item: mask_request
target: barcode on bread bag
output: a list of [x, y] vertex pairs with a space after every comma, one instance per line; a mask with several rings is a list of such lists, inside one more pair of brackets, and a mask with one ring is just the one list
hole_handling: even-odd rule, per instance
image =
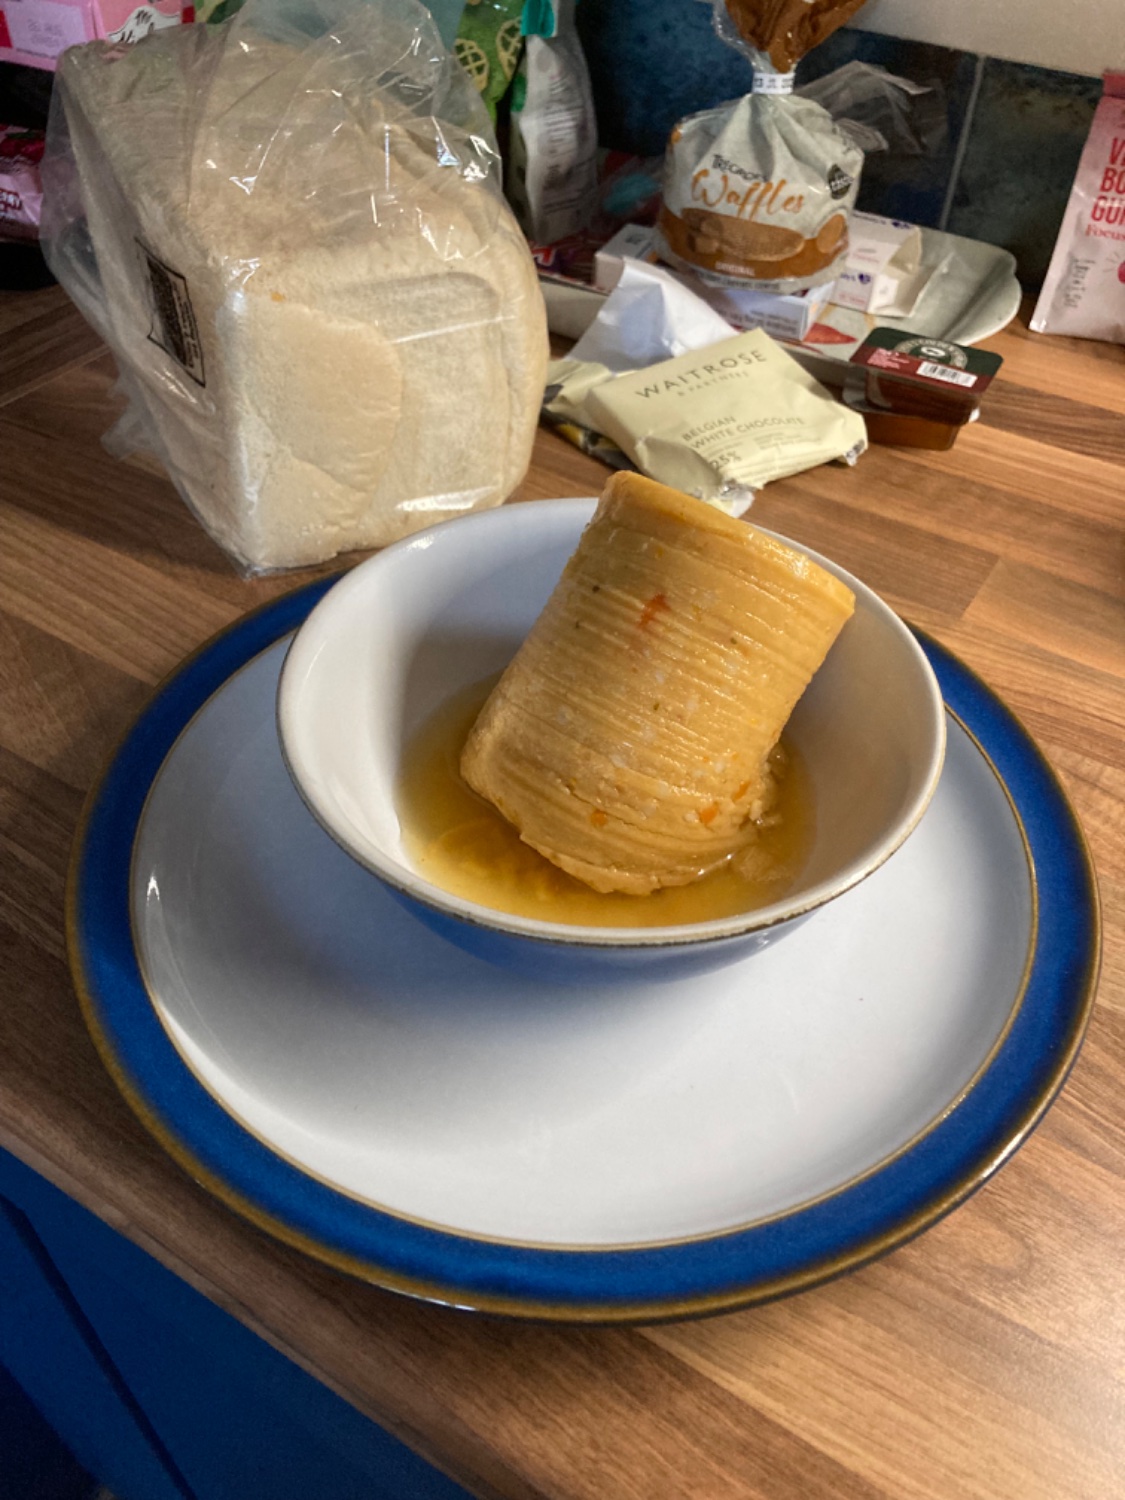
[[142, 245], [139, 245], [148, 274], [152, 309], [152, 324], [148, 337], [177, 361], [197, 384], [205, 386], [204, 362], [197, 325], [185, 278], [162, 262]]
[[921, 362], [917, 370], [920, 375], [970, 388], [976, 384], [977, 377], [975, 375], [930, 362]]

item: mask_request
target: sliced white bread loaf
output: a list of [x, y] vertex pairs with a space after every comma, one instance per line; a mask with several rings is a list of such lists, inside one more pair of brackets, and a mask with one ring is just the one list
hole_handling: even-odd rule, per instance
[[[533, 261], [495, 182], [496, 158], [473, 130], [472, 100], [458, 125], [461, 81], [436, 46], [404, 88], [401, 75], [387, 87], [387, 38], [374, 6], [358, 6], [332, 35], [298, 44], [257, 30], [254, 1], [227, 26], [169, 29], [129, 49], [97, 42], [64, 55], [57, 85], [71, 154], [50, 172], [59, 200], [82, 205], [98, 274], [74, 293], [108, 338], [146, 430], [178, 488], [216, 540], [244, 566], [256, 570], [319, 562], [343, 551], [385, 544], [442, 518], [501, 503], [526, 471], [543, 390], [547, 349], [545, 318]], [[418, 70], [429, 66], [433, 97], [452, 101], [453, 122], [418, 113]], [[52, 256], [64, 285], [70, 285], [66, 239], [54, 216]]]

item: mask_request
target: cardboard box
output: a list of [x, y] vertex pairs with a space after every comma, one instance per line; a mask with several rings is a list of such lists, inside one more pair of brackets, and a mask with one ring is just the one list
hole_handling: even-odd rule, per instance
[[856, 211], [849, 221], [849, 247], [845, 269], [836, 282], [831, 298], [833, 304], [861, 311], [908, 317], [933, 273], [921, 263], [922, 241], [920, 228], [909, 223]]
[[[741, 331], [760, 328], [775, 338], [796, 341], [803, 339], [829, 300], [832, 292], [832, 283], [789, 296], [743, 288], [713, 286], [681, 270], [665, 267], [720, 314], [733, 327]], [[594, 286], [601, 290], [610, 292], [620, 278], [623, 261], [628, 258], [654, 263], [658, 261], [654, 246], [654, 231], [647, 226], [626, 225], [595, 255]]]
[[100, 38], [133, 42], [162, 27], [193, 21], [195, 5], [179, 0], [0, 0], [0, 60], [54, 71], [59, 55], [69, 47]]

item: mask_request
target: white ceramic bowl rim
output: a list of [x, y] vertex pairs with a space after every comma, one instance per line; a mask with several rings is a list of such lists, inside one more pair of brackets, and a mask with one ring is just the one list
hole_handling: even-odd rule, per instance
[[371, 571], [394, 565], [403, 553], [428, 546], [435, 533], [461, 528], [505, 524], [532, 524], [569, 511], [584, 525], [597, 501], [594, 497], [529, 502], [473, 514], [441, 523], [387, 547], [344, 575], [318, 603], [292, 638], [281, 670], [277, 700], [278, 740], [283, 760], [302, 801], [324, 829], [350, 856], [396, 891], [438, 913], [498, 932], [548, 944], [608, 949], [677, 947], [734, 939], [792, 921], [843, 895], [881, 867], [914, 831], [932, 799], [940, 777], [946, 746], [945, 709], [935, 674], [911, 630], [879, 596], [854, 575], [811, 548], [760, 526], [756, 529], [801, 552], [843, 580], [864, 603], [898, 634], [918, 666], [933, 721], [929, 759], [915, 793], [897, 820], [864, 854], [847, 862], [834, 875], [755, 910], [701, 923], [638, 927], [604, 927], [555, 923], [499, 911], [445, 891], [376, 847], [354, 840], [315, 795], [316, 779], [301, 752], [299, 740], [285, 728], [296, 714], [297, 677], [317, 630], [329, 612], [354, 591], [368, 588]]

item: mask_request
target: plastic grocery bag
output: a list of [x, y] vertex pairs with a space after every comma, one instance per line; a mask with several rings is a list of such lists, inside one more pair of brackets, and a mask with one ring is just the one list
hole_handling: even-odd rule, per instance
[[796, 96], [820, 104], [831, 116], [837, 125], [865, 154], [889, 150], [904, 156], [924, 156], [940, 148], [946, 136], [946, 105], [942, 90], [935, 84], [923, 85], [889, 72], [881, 66], [854, 60], [794, 90]]
[[50, 268], [113, 350], [131, 406], [121, 434], [141, 432], [209, 533], [248, 571], [314, 563], [346, 550], [382, 545], [442, 518], [500, 503], [526, 471], [544, 384], [547, 343], [544, 311], [531, 256], [499, 189], [499, 161], [484, 106], [416, 0], [250, 0], [222, 25], [169, 29], [131, 46], [95, 42], [64, 54], [52, 108], [45, 165], [44, 240]]

